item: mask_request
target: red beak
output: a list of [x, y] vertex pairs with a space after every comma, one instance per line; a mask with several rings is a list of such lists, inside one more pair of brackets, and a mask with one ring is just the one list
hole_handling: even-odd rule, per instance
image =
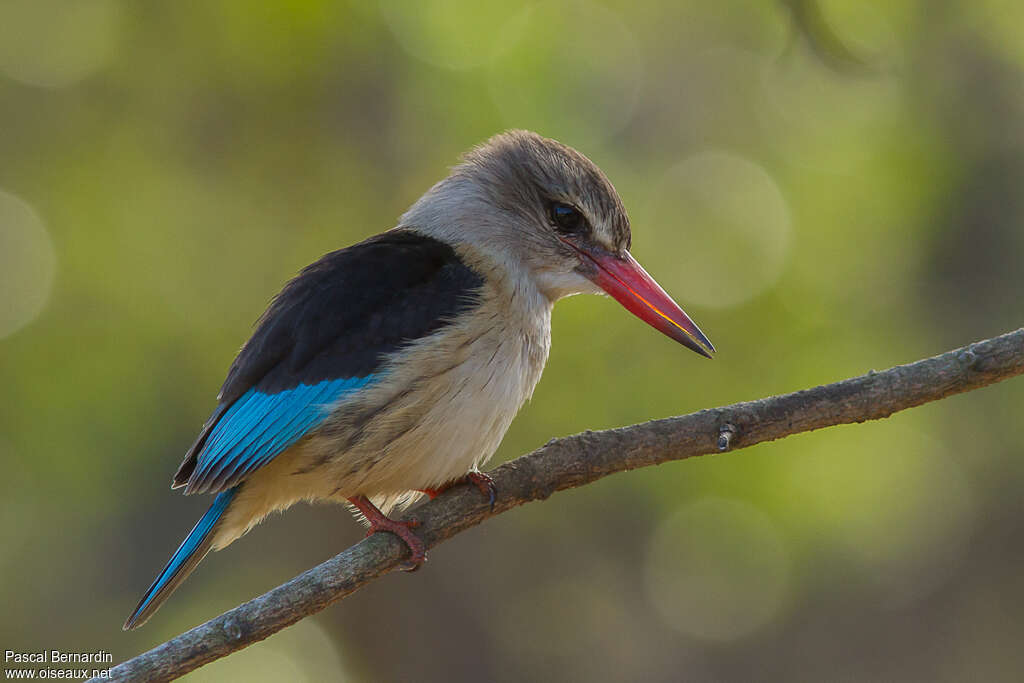
[[594, 266], [588, 277], [633, 314], [664, 334], [705, 357], [710, 358], [715, 349], [707, 338], [689, 317], [627, 251], [620, 256], [599, 249], [585, 248], [563, 239], [578, 252], [586, 264]]

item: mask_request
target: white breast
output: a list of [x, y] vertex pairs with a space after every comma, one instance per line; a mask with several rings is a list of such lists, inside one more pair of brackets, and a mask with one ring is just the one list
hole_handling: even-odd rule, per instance
[[358, 488], [358, 492], [373, 498], [392, 499], [414, 489], [436, 488], [480, 467], [493, 455], [520, 407], [531, 395], [542, 373], [550, 345], [550, 302], [540, 297], [526, 303], [491, 293], [475, 314], [419, 345], [391, 369], [393, 390], [387, 405], [364, 430], [357, 446], [337, 458], [339, 469], [349, 468], [342, 475], [347, 481], [343, 489]]
[[393, 443], [388, 449], [409, 463], [408, 470], [395, 476], [408, 488], [423, 488], [423, 482], [432, 487], [462, 477], [470, 470], [482, 466], [494, 453], [520, 407], [531, 395], [540, 377], [549, 349], [549, 315], [545, 314], [530, 330], [507, 324], [495, 324], [471, 341], [466, 359], [453, 367], [445, 375], [425, 384], [423, 397], [431, 406], [418, 425]]

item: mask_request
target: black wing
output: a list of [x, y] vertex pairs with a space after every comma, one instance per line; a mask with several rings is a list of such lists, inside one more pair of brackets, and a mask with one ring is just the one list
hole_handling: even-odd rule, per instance
[[[226, 490], [288, 446], [319, 423], [308, 410], [313, 401], [327, 402], [313, 387], [357, 389], [378, 370], [383, 360], [407, 343], [427, 335], [478, 303], [482, 277], [463, 263], [450, 245], [408, 229], [396, 229], [327, 255], [306, 268], [283, 288], [257, 323], [256, 330], [235, 359], [220, 392], [218, 406], [189, 451], [174, 478], [173, 487], [188, 485], [187, 492]], [[275, 423], [291, 425], [287, 434], [277, 434], [267, 426]], [[254, 438], [260, 428], [267, 432]]]

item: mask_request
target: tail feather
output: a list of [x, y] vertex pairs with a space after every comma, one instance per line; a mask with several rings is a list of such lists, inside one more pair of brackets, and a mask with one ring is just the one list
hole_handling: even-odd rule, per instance
[[211, 506], [180, 545], [161, 572], [148, 589], [131, 615], [123, 626], [124, 630], [131, 630], [144, 624], [173, 592], [189, 575], [209, 551], [217, 524], [240, 487], [236, 487], [218, 494]]

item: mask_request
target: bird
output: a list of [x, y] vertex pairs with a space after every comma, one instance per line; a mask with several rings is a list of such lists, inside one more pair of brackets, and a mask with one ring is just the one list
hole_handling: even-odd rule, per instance
[[124, 624], [125, 631], [143, 625], [211, 550], [221, 550], [273, 513], [301, 501], [330, 501], [346, 505], [372, 532], [393, 532], [408, 546], [411, 569], [426, 561], [424, 543], [414, 534], [416, 520], [394, 520], [392, 513], [459, 483], [474, 484], [494, 503], [494, 482], [480, 469], [494, 453], [520, 407], [532, 396], [550, 352], [552, 304], [567, 296], [584, 293], [609, 295], [641, 320], [707, 359], [716, 350], [694, 322], [630, 255], [631, 227], [624, 205], [609, 179], [593, 162], [573, 148], [530, 131], [510, 130], [496, 135], [462, 155], [461, 161], [402, 215], [394, 228], [324, 256], [299, 272], [273, 299], [229, 368], [214, 409], [173, 477], [172, 488], [183, 488], [185, 494], [216, 494], [210, 507], [178, 547]]

